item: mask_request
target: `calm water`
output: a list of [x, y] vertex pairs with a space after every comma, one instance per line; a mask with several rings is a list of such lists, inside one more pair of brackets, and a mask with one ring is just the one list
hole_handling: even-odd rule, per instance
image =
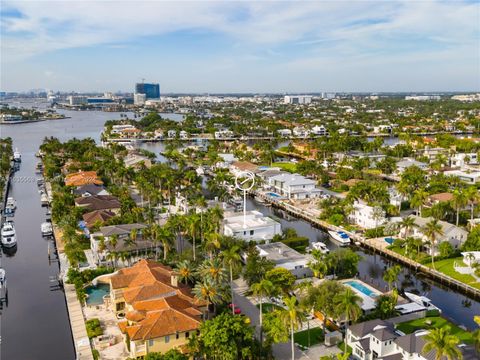
[[[74, 359], [74, 352], [64, 297], [62, 291], [51, 291], [50, 276], [54, 276], [59, 272], [57, 263], [49, 264], [47, 256], [48, 243], [40, 236], [40, 224], [45, 220], [45, 210], [41, 208], [38, 191], [35, 181], [34, 167], [36, 162], [34, 155], [45, 136], [54, 136], [64, 141], [74, 137], [80, 138], [91, 137], [98, 142], [105, 120], [120, 118], [120, 114], [95, 111], [81, 112], [59, 110], [72, 118], [67, 119], [15, 125], [0, 126], [0, 137], [12, 137], [15, 146], [22, 154], [23, 161], [19, 172], [16, 173], [11, 193], [16, 198], [18, 207], [15, 219], [18, 241], [18, 250], [10, 257], [3, 255], [2, 264], [7, 272], [9, 291], [9, 304], [1, 313], [1, 354], [4, 359]], [[431, 298], [435, 304], [443, 309], [445, 315], [453, 319], [458, 323], [474, 328], [473, 315], [480, 313], [480, 303], [472, 300], [469, 308], [463, 306], [465, 296], [440, 287], [428, 280], [424, 281], [414, 276], [409, 270], [405, 270], [401, 277], [402, 285], [407, 289], [413, 289]], [[280, 212], [249, 200], [248, 205], [250, 209], [255, 207], [266, 214], [277, 216], [284, 227], [294, 227], [300, 235], [307, 236], [313, 241], [322, 240], [332, 248], [337, 245], [329, 242], [327, 235], [303, 220], [292, 219]], [[388, 264], [380, 255], [373, 256], [359, 250], [359, 254], [364, 258], [359, 267], [360, 276], [375, 286], [382, 288], [386, 286], [381, 277]], [[143, 148], [156, 152], [163, 150], [163, 144], [142, 144]], [[27, 347], [24, 339], [28, 339]]]

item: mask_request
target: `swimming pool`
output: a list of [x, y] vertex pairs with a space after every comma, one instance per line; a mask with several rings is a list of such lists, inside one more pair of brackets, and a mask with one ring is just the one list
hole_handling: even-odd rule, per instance
[[390, 237], [387, 237], [383, 239], [387, 242], [387, 243], [391, 245], [392, 243], [393, 245], [394, 239]]
[[369, 297], [373, 298], [377, 297], [377, 294], [373, 291], [359, 282], [355, 281], [348, 281], [344, 283], [359, 291]]
[[279, 198], [281, 197], [281, 196], [275, 193], [271, 192], [270, 192], [266, 194], [270, 196], [272, 197]]
[[96, 286], [90, 286], [85, 289], [87, 295], [86, 304], [92, 306], [99, 305], [103, 304], [103, 296], [105, 295], [109, 295], [110, 291], [110, 286], [107, 284], [100, 284]]

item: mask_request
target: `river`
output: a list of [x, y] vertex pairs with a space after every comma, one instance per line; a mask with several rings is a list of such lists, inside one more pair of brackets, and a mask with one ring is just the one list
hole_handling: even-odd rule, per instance
[[[11, 192], [17, 201], [18, 208], [15, 218], [18, 241], [18, 251], [11, 257], [3, 255], [2, 266], [6, 269], [9, 291], [9, 304], [1, 313], [1, 354], [4, 359], [74, 359], [73, 346], [64, 297], [62, 291], [51, 291], [50, 277], [58, 274], [58, 263], [49, 264], [47, 256], [48, 243], [40, 236], [40, 224], [45, 220], [45, 212], [41, 207], [35, 179], [34, 168], [36, 160], [34, 155], [45, 136], [54, 136], [63, 141], [76, 137], [80, 138], [91, 137], [98, 142], [105, 121], [111, 119], [119, 119], [121, 114], [96, 111], [76, 111], [58, 110], [71, 118], [26, 124], [8, 125], [0, 125], [0, 137], [12, 137], [14, 146], [22, 153], [22, 162], [20, 171], [16, 173]], [[444, 314], [458, 323], [474, 329], [473, 314], [480, 314], [480, 303], [428, 280], [420, 279], [408, 269], [404, 269], [400, 279], [405, 288], [428, 296], [438, 306], [442, 309]], [[325, 233], [302, 220], [293, 219], [278, 211], [248, 199], [248, 209], [257, 208], [264, 213], [278, 218], [284, 228], [289, 227], [295, 228], [299, 235], [307, 236], [312, 240], [322, 239], [332, 248], [337, 245], [329, 242]], [[375, 286], [385, 289], [386, 285], [382, 279], [382, 273], [389, 263], [380, 255], [371, 255], [362, 250], [357, 249], [362, 258], [359, 268], [360, 276]], [[142, 147], [157, 153], [163, 149], [163, 144], [142, 144]], [[467, 299], [470, 303], [469, 307], [465, 306]]]

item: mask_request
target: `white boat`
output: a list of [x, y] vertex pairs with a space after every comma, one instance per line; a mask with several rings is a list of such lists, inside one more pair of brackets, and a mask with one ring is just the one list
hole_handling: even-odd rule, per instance
[[424, 296], [414, 294], [409, 292], [405, 292], [404, 294], [408, 299], [417, 304], [423, 306], [428, 310], [436, 310], [440, 312], [441, 312], [441, 309], [436, 306], [432, 303], [430, 299]]
[[21, 162], [21, 154], [18, 150], [17, 148], [13, 154], [13, 160], [16, 162]]
[[6, 271], [2, 268], [0, 268], [0, 289], [2, 289], [2, 290], [7, 288]]
[[313, 250], [317, 250], [321, 252], [323, 254], [328, 254], [329, 252], [329, 250], [326, 244], [322, 242], [315, 242], [311, 244], [311, 249]]
[[6, 207], [8, 207], [14, 210], [17, 208], [16, 202], [13, 197], [9, 197], [7, 198]]
[[42, 206], [45, 206], [49, 204], [49, 199], [47, 195], [43, 192], [41, 194], [41, 202]]
[[330, 230], [328, 232], [332, 239], [340, 243], [341, 246], [346, 246], [350, 244], [350, 239], [348, 235], [345, 232], [341, 231], [334, 231]]
[[3, 225], [1, 231], [1, 241], [3, 246], [7, 247], [11, 247], [15, 246], [17, 242], [15, 230], [13, 222], [9, 221], [6, 221]]
[[53, 230], [52, 223], [48, 222], [45, 222], [41, 224], [41, 230], [42, 236], [50, 236], [53, 234]]

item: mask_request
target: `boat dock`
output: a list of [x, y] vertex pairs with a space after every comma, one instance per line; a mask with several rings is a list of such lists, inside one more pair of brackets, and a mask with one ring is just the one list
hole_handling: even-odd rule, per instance
[[[85, 322], [81, 304], [77, 297], [75, 286], [72, 284], [67, 284], [63, 282], [63, 276], [68, 272], [67, 262], [62, 261], [63, 251], [64, 245], [62, 239], [62, 233], [52, 220], [52, 224], [54, 229], [54, 239], [60, 266], [59, 281], [62, 281], [63, 284], [69, 319], [77, 360], [93, 360], [92, 348], [87, 334]], [[45, 187], [47, 196], [52, 197], [52, 188], [50, 182], [45, 182]]]
[[348, 234], [353, 241], [358, 243], [362, 246], [409, 267], [429, 278], [434, 280], [439, 283], [447, 286], [472, 297], [473, 299], [480, 300], [480, 290], [470, 285], [464, 283], [448, 276], [438, 271], [379, 245], [374, 239], [367, 239], [360, 235], [353, 233], [314, 217], [311, 213], [287, 203], [281, 200], [277, 200], [256, 190], [249, 190], [250, 195], [260, 198], [274, 207], [284, 210], [289, 214], [302, 219], [324, 230], [343, 231]]

